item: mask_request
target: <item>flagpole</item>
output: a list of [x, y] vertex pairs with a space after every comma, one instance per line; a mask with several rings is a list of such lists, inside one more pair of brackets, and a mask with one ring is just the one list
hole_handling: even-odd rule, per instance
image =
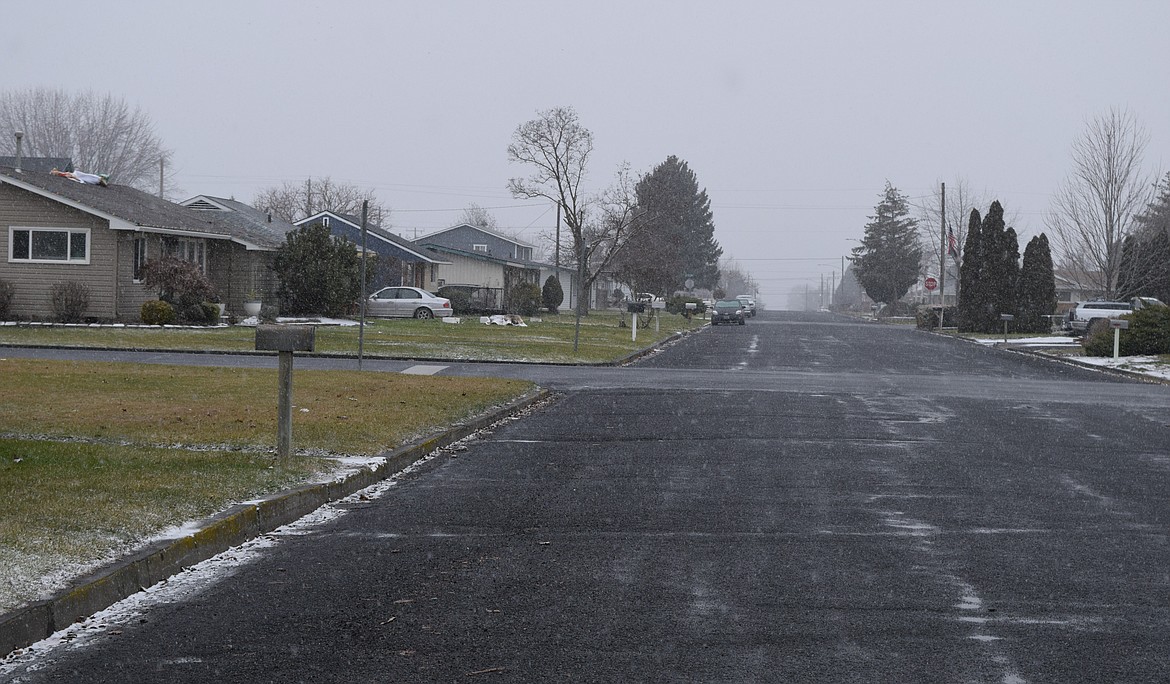
[[945, 204], [945, 182], [941, 183], [940, 236], [940, 267], [939, 280], [940, 302], [940, 309], [939, 326], [942, 327], [943, 308], [945, 308], [945, 269], [948, 246], [946, 227]]

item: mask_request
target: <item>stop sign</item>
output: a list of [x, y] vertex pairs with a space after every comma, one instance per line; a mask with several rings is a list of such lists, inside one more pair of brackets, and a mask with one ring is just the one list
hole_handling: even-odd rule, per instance
[[927, 277], [924, 282], [924, 286], [928, 291], [932, 291], [936, 289], [938, 285], [936, 278], [932, 277]]

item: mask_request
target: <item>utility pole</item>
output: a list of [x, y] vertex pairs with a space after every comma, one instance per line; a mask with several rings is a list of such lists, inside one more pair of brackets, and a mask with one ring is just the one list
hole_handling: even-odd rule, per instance
[[164, 189], [165, 167], [165, 158], [160, 157], [159, 162], [159, 191], [158, 195], [160, 199], [164, 199]]
[[[941, 185], [940, 231], [941, 229], [940, 246], [940, 270], [939, 277], [940, 307], [945, 307], [945, 282], [946, 260], [949, 245], [947, 237], [945, 208], [946, 204], [945, 199], [945, 181]], [[939, 326], [942, 327], [942, 315], [940, 310]]]
[[307, 217], [312, 215], [311, 206], [312, 208], [312, 199], [311, 176], [306, 181], [306, 196], [305, 213]]
[[364, 329], [366, 314], [366, 285], [367, 263], [368, 200], [363, 200], [362, 205], [361, 230], [361, 248], [360, 293], [359, 343], [358, 364], [358, 371], [362, 370], [362, 366], [364, 351]]
[[558, 282], [560, 277], [560, 261], [559, 257], [560, 251], [560, 238], [561, 216], [561, 205], [558, 201], [557, 205], [556, 226], [555, 230], [554, 263], [556, 270]]

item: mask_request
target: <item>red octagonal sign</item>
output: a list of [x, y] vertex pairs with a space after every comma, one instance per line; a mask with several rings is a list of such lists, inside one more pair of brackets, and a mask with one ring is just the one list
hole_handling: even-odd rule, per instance
[[933, 277], [927, 277], [924, 282], [924, 286], [928, 291], [932, 291], [936, 289], [938, 285], [937, 279]]

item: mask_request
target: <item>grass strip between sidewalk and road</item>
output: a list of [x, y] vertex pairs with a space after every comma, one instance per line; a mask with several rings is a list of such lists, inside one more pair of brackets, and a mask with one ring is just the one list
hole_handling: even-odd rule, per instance
[[530, 392], [532, 385], [522, 381], [330, 371], [297, 370], [294, 381], [294, 445], [299, 455], [283, 461], [272, 456], [276, 431], [277, 371], [14, 359], [0, 359], [4, 390], [0, 397], [0, 495], [6, 503], [0, 510], [0, 613], [15, 608], [61, 586], [73, 577], [142, 543], [162, 530], [221, 511], [235, 503], [322, 478], [339, 467], [337, 460], [325, 456], [371, 456], [439, 431]]

